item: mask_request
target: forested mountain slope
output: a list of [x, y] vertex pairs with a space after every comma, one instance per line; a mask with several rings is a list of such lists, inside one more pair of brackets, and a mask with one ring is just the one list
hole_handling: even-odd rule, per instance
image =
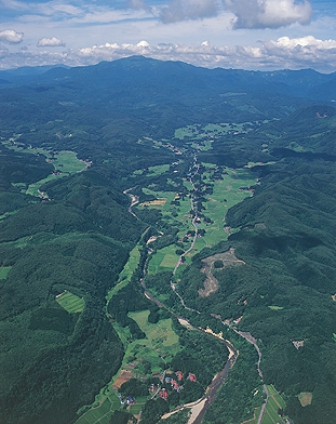
[[[174, 313], [186, 313], [169, 285], [175, 263], [186, 249], [190, 234], [182, 234], [182, 219], [196, 215], [188, 200], [196, 197], [201, 229], [199, 244], [191, 253], [178, 276], [178, 289], [186, 304], [201, 313], [188, 312], [188, 318], [202, 327], [213, 326], [235, 342], [236, 335], [214, 318], [214, 314], [224, 320], [239, 320], [236, 329], [251, 333], [258, 341], [262, 354], [261, 366], [266, 384], [274, 384], [287, 401], [286, 412], [296, 424], [333, 423], [335, 415], [336, 329], [335, 195], [336, 159], [335, 143], [336, 113], [330, 101], [334, 98], [333, 75], [323, 75], [310, 70], [267, 73], [232, 70], [196, 68], [183, 63], [162, 62], [140, 57], [130, 58], [89, 67], [24, 70], [0, 72], [0, 245], [0, 423], [13, 424], [75, 424], [82, 406], [92, 404], [95, 396], [117, 372], [125, 356], [127, 343], [143, 338], [145, 334], [130, 314], [151, 308], [139, 284], [146, 258], [152, 271], [147, 242], [153, 236], [151, 255], [170, 246], [173, 252], [172, 263], [154, 277], [149, 274], [148, 285], [161, 285], [163, 299]], [[236, 397], [230, 378], [205, 418], [208, 423], [238, 423], [253, 413], [253, 391], [247, 394], [248, 378], [240, 374], [235, 387], [241, 394]], [[219, 284], [216, 292], [201, 296], [204, 280], [202, 260], [231, 248], [244, 266], [220, 268], [214, 272]], [[105, 295], [120, 282], [120, 274], [138, 246], [139, 264], [134, 265], [133, 279], [108, 303]], [[194, 363], [198, 366], [207, 349], [215, 356], [212, 344], [197, 347], [193, 338], [176, 329], [180, 342], [178, 349], [195, 349]], [[224, 242], [216, 235], [213, 246], [205, 236], [217, 218], [210, 214], [216, 202], [220, 202], [219, 225]], [[235, 200], [233, 208], [227, 208], [232, 182], [237, 179], [237, 193], [252, 193], [246, 200]], [[237, 412], [231, 416], [222, 408], [224, 395]], [[310, 405], [301, 406], [298, 397], [303, 392], [313, 396]], [[152, 308], [150, 320], [169, 319], [163, 313]], [[242, 356], [250, 355], [246, 362], [253, 365], [256, 360], [246, 346], [241, 348]], [[184, 364], [182, 352], [164, 366]], [[169, 197], [169, 218], [161, 207]], [[203, 381], [211, 380], [210, 367], [219, 363], [213, 360]], [[227, 189], [227, 194], [213, 194], [217, 187]], [[327, 98], [320, 89], [323, 84], [330, 88]], [[139, 208], [129, 210], [131, 199]], [[244, 181], [253, 181], [257, 182], [246, 188]]]

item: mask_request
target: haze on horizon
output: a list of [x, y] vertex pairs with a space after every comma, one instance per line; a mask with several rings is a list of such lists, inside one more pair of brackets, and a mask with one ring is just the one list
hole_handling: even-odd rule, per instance
[[117, 0], [112, 3], [105, 0], [88, 1], [70, 0], [39, 0], [24, 2], [20, 0], [0, 0], [0, 69], [9, 69], [14, 67], [64, 64], [69, 66], [90, 65], [105, 60], [109, 61], [136, 54], [163, 60], [178, 60], [199, 66], [250, 69], [259, 70], [312, 68], [328, 74], [336, 69], [336, 4], [331, 0], [144, 0]]

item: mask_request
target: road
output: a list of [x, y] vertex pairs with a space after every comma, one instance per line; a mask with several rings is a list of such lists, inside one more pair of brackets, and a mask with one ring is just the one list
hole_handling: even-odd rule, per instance
[[[208, 387], [203, 397], [197, 401], [193, 412], [192, 419], [188, 424], [201, 424], [208, 409], [215, 400], [217, 392], [226, 379], [230, 371], [234, 365], [239, 355], [239, 351], [228, 341], [218, 337], [213, 333], [209, 333], [201, 328], [196, 328], [197, 330], [211, 335], [225, 344], [230, 352], [229, 358], [226, 362], [224, 367], [221, 371], [217, 373], [210, 385]], [[150, 253], [145, 262], [143, 269], [143, 277], [139, 280], [145, 296], [159, 307], [165, 309], [173, 316], [179, 320], [183, 320], [186, 324], [192, 327], [192, 324], [184, 317], [178, 315], [169, 309], [150, 293], [147, 288], [145, 283], [145, 279]], [[173, 274], [174, 276], [179, 266], [181, 265], [183, 256], [190, 252], [193, 248], [198, 235], [198, 230], [196, 222], [197, 216], [197, 207], [192, 197], [190, 200], [192, 209], [195, 213], [192, 223], [195, 230], [195, 234], [189, 249], [180, 256], [174, 270]], [[129, 213], [136, 217], [136, 215], [131, 208], [138, 203], [138, 198], [130, 193], [128, 192], [133, 189], [128, 189], [123, 192], [132, 198], [132, 202], [129, 208]], [[183, 306], [186, 310], [193, 311], [199, 314], [201, 312], [188, 307], [185, 303], [181, 295], [177, 292], [174, 284], [172, 283], [172, 289], [179, 298]], [[196, 164], [196, 155], [194, 161], [194, 166], [195, 170], [193, 176], [199, 172], [199, 165]], [[203, 407], [199, 408], [195, 407], [202, 402], [205, 400]], [[176, 409], [181, 410], [188, 405], [181, 405]], [[194, 189], [192, 177], [190, 177], [190, 181]], [[140, 422], [141, 418], [137, 420]]]

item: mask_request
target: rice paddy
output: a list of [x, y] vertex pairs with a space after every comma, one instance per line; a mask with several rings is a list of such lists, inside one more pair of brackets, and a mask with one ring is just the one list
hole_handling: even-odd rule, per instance
[[85, 302], [84, 299], [68, 291], [66, 291], [56, 296], [56, 302], [66, 310], [67, 312], [72, 313], [79, 313], [83, 312], [85, 306]]
[[[281, 417], [277, 412], [282, 409], [282, 410], [286, 408], [286, 403], [278, 392], [273, 385], [267, 385], [269, 396], [263, 420], [262, 420], [261, 424], [286, 424], [286, 417]], [[257, 424], [261, 410], [261, 406], [255, 409], [254, 419], [249, 420], [244, 422], [244, 424]]]
[[[204, 186], [209, 180], [213, 186], [213, 190], [212, 194], [204, 194], [206, 201], [202, 203], [205, 209], [201, 212], [208, 218], [208, 222], [201, 220], [197, 225], [199, 230], [205, 230], [205, 234], [201, 237], [197, 238], [191, 255], [200, 251], [205, 247], [210, 247], [227, 238], [236, 230], [227, 227], [225, 220], [226, 214], [229, 209], [236, 204], [253, 195], [253, 190], [249, 188], [255, 185], [257, 181], [253, 174], [247, 169], [236, 169], [224, 168], [222, 179], [211, 181], [213, 169], [217, 167], [213, 164], [205, 163], [205, 171], [202, 176]], [[164, 217], [168, 220], [172, 219], [179, 224], [178, 238], [180, 239], [180, 244], [189, 231], [195, 230], [192, 224], [192, 218], [189, 214], [191, 207], [189, 196], [178, 200], [178, 206], [171, 203], [176, 197], [177, 193], [157, 191], [153, 189], [143, 188], [144, 194], [150, 194], [156, 197], [157, 201], [142, 203], [140, 207], [146, 206], [160, 209]], [[162, 271], [173, 271], [178, 260], [179, 256], [174, 252], [179, 248], [173, 244], [155, 252], [150, 260], [148, 270], [151, 275]], [[191, 243], [192, 238], [183, 241], [184, 249], [187, 250]], [[184, 184], [190, 191], [192, 188], [191, 184], [185, 180]], [[166, 199], [164, 202], [160, 199]], [[174, 218], [171, 216], [174, 212]]]

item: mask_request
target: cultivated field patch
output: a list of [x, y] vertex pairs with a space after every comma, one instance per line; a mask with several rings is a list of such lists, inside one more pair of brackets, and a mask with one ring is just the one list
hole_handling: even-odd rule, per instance
[[[279, 409], [285, 409], [286, 403], [278, 392], [273, 385], [268, 385], [269, 398], [267, 403], [265, 412], [264, 417], [261, 424], [286, 424], [287, 420], [287, 417], [281, 417], [278, 413]], [[241, 424], [258, 424], [260, 414], [262, 409], [261, 406], [254, 410], [254, 418], [246, 421]]]
[[206, 170], [203, 175], [203, 181], [205, 184], [210, 181], [213, 185], [213, 193], [204, 196], [206, 200], [203, 204], [204, 210], [202, 211], [205, 216], [212, 221], [209, 222], [200, 221], [198, 227], [205, 230], [205, 235], [202, 237], [206, 246], [210, 247], [225, 239], [236, 230], [227, 227], [225, 219], [227, 211], [236, 204], [253, 195], [253, 191], [252, 187], [256, 184], [257, 180], [253, 174], [248, 169], [236, 169], [224, 168], [222, 172], [222, 179], [211, 181], [212, 175], [216, 165], [209, 163], [204, 163]]
[[72, 313], [79, 313], [83, 312], [85, 306], [85, 302], [84, 299], [68, 291], [66, 291], [56, 296], [56, 302], [66, 310], [67, 312]]
[[304, 407], [310, 405], [312, 401], [313, 397], [312, 393], [310, 392], [301, 392], [298, 396], [298, 398], [302, 407]]
[[172, 319], [170, 318], [161, 320], [155, 324], [148, 322], [149, 311], [147, 309], [146, 311], [134, 312], [129, 313], [129, 316], [136, 321], [141, 330], [145, 333], [150, 342], [153, 347], [157, 348], [161, 346], [166, 347], [173, 346], [178, 344], [178, 336], [174, 331], [172, 327]]
[[117, 378], [113, 384], [113, 388], [118, 389], [120, 388], [122, 384], [123, 384], [131, 379], [133, 375], [131, 371], [121, 370], [121, 372], [119, 373]]
[[138, 246], [135, 246], [129, 255], [129, 258], [123, 269], [120, 273], [118, 283], [110, 290], [106, 296], [106, 300], [107, 304], [116, 293], [117, 293], [128, 284], [132, 276], [138, 265], [140, 257], [140, 252]]
[[167, 200], [166, 198], [160, 198], [150, 201], [142, 202], [140, 205], [140, 206], [145, 207], [163, 207], [165, 204]]

